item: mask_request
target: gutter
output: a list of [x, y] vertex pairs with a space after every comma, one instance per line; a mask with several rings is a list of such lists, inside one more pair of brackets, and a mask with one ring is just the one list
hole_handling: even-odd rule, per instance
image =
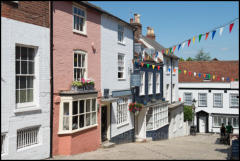
[[51, 95], [50, 100], [51, 101], [50, 108], [50, 158], [52, 158], [52, 148], [53, 140], [52, 142], [53, 134], [53, 1], [50, 1], [50, 82], [51, 90], [50, 88], [51, 92], [50, 90]]

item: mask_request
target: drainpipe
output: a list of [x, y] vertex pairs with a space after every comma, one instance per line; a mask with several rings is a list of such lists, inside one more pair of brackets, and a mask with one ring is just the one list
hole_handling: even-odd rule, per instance
[[172, 63], [172, 56], [171, 59], [171, 105], [172, 103], [172, 68], [173, 70], [172, 66], [173, 68]]
[[54, 93], [53, 88], [53, 1], [50, 1], [50, 22], [49, 20], [50, 24], [50, 75], [51, 73], [50, 80], [50, 87], [51, 85], [50, 94], [51, 95], [50, 102], [51, 100], [50, 109], [50, 158], [52, 158], [52, 148], [53, 140], [52, 142], [53, 135], [52, 137], [53, 133], [53, 91]]

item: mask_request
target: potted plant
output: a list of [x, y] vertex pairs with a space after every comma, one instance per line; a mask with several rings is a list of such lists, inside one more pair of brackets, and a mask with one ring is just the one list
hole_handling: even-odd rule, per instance
[[85, 81], [84, 86], [85, 84], [85, 89], [88, 90], [94, 90], [94, 84], [95, 84], [93, 80], [89, 79], [90, 80]]
[[74, 91], [77, 91], [78, 85], [78, 81], [73, 81], [72, 83], [72, 87], [70, 88]]
[[135, 115], [138, 115], [141, 110], [142, 110], [143, 106], [142, 104], [134, 102], [135, 103], [130, 103], [129, 106], [129, 111], [133, 112]]

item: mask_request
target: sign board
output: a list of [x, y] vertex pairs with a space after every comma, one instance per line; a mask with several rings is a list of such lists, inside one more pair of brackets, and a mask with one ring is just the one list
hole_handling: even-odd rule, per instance
[[140, 74], [131, 74], [131, 82], [130, 80], [131, 87], [136, 86], [138, 86], [138, 88], [141, 84], [141, 79]]

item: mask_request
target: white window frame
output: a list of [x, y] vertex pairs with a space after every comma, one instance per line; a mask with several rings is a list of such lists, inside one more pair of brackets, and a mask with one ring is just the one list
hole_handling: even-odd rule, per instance
[[[168, 123], [168, 107], [165, 103], [165, 105], [159, 104], [160, 105], [155, 105], [151, 107], [149, 107], [149, 111], [147, 112], [146, 117], [150, 118], [148, 119], [150, 120], [146, 121], [146, 131], [149, 131], [156, 130], [167, 125]], [[152, 123], [152, 128], [148, 128], [150, 123], [151, 125]]]
[[116, 113], [117, 117], [116, 117], [117, 119], [117, 127], [120, 127], [129, 123], [128, 114], [129, 113], [128, 108], [128, 98], [126, 97], [121, 97], [123, 98], [119, 98], [117, 102], [117, 115]]
[[[81, 73], [81, 70], [86, 70], [85, 71], [85, 74], [83, 78], [86, 79], [87, 79], [88, 75], [87, 77], [88, 73], [88, 62], [87, 64], [88, 60], [87, 53], [85, 51], [79, 50], [75, 50], [73, 53], [73, 80], [76, 81], [77, 81], [77, 73], [76, 75], [76, 79], [74, 73], [75, 73], [75, 69], [78, 70], [80, 70], [80, 73]], [[85, 61], [84, 66], [85, 64], [84, 68], [83, 66], [80, 67], [78, 63], [79, 55], [81, 55], [81, 65], [83, 64], [82, 59], [83, 56], [82, 55], [86, 56], [85, 57]], [[75, 62], [74, 58], [75, 60], [75, 54], [77, 54], [77, 65], [75, 68], [74, 60]], [[82, 77], [81, 79], [81, 74], [80, 74], [79, 82], [80, 80], [81, 82]]]
[[[184, 98], [184, 103], [185, 105], [191, 106], [193, 103], [192, 103], [193, 97], [192, 97], [192, 93], [191, 92], [186, 92], [184, 93], [184, 97], [183, 98]], [[187, 100], [187, 98], [186, 98], [186, 94], [190, 94], [191, 96], [188, 97], [191, 97], [191, 104], [189, 103], [190, 101]], [[187, 100], [187, 101], [186, 100]]]
[[[125, 54], [119, 53], [118, 54], [117, 61], [118, 67], [117, 72], [118, 70], [117, 76], [118, 80], [125, 80]], [[121, 78], [118, 77], [118, 73], [122, 73], [123, 75], [123, 77]], [[119, 59], [119, 56], [123, 58], [122, 63]], [[123, 70], [121, 71], [119, 71], [119, 67], [123, 68]]]
[[[223, 107], [223, 94], [221, 93], [213, 93], [213, 107], [219, 108]], [[219, 101], [219, 99], [221, 103], [219, 106], [218, 102], [215, 101]], [[218, 98], [220, 95], [220, 99]]]
[[[117, 39], [118, 43], [124, 44], [124, 25], [120, 24], [118, 24], [117, 28], [118, 26], [117, 32], [118, 30], [117, 35], [118, 33], [118, 38]], [[121, 34], [122, 38], [121, 42], [120, 40], [119, 42], [119, 34]], [[121, 27], [123, 29], [121, 30], [120, 30]], [[120, 27], [120, 28], [119, 28], [119, 27]]]
[[231, 97], [235, 96], [235, 97], [240, 95], [237, 93], [230, 93], [229, 96], [229, 106], [232, 108], [238, 108], [239, 107], [239, 98], [235, 98], [238, 100], [237, 103], [238, 101], [238, 105], [233, 105], [232, 103], [233, 99], [232, 101], [233, 98]]
[[[17, 151], [21, 150], [25, 150], [26, 148], [30, 148], [32, 147], [40, 144], [40, 126], [31, 126], [33, 127], [28, 127], [22, 128], [17, 130]], [[30, 135], [34, 135], [36, 139], [30, 138]], [[32, 132], [29, 132], [24, 134], [22, 134], [28, 130], [30, 131]], [[30, 143], [26, 144], [28, 143], [26, 142], [32, 142]], [[26, 137], [29, 137], [27, 140]], [[35, 129], [33, 130], [31, 131], [31, 129]]]
[[[207, 107], [207, 97], [207, 93], [198, 93], [198, 107]], [[206, 103], [206, 104], [202, 104], [203, 102], [201, 101], [205, 101]], [[204, 97], [206, 98], [203, 98], [203, 96], [204, 94], [205, 96]]]
[[153, 94], [153, 73], [152, 72], [148, 72], [148, 93], [149, 95]]
[[[72, 7], [72, 18], [73, 26], [72, 24], [73, 32], [74, 32], [85, 35], [87, 35], [87, 15], [86, 8], [82, 6], [77, 5], [79, 4], [74, 3]], [[83, 18], [83, 25], [84, 23], [83, 27], [83, 31], [82, 31], [75, 29], [74, 22], [74, 16], [79, 16], [77, 17]], [[74, 8], [80, 9], [80, 10], [84, 11], [84, 16], [80, 15], [74, 13]]]
[[[61, 99], [59, 117], [59, 130], [58, 134], [68, 134], [77, 132], [88, 129], [98, 126], [98, 116], [97, 101], [97, 97], [93, 96], [87, 96], [89, 97], [82, 98], [78, 98], [68, 97], [66, 98], [62, 97]], [[72, 127], [73, 127], [72, 120], [73, 116], [78, 116], [78, 128], [73, 130]], [[77, 101], [78, 103], [78, 113], [75, 115], [73, 115], [73, 102], [74, 102]], [[68, 103], [69, 105], [69, 115], [64, 115], [64, 103]], [[62, 118], [67, 117], [68, 117], [68, 130], [64, 130], [63, 123], [64, 119]], [[82, 127], [79, 126], [80, 115], [84, 115], [84, 126]], [[89, 99], [91, 100], [90, 103], [90, 112], [86, 112], [86, 100], [90, 100]], [[88, 126], [86, 126], [86, 114], [89, 113], [90, 113], [90, 125]], [[84, 112], [82, 113], [80, 113], [80, 105], [79, 105], [82, 100], [84, 101]], [[96, 123], [94, 124], [92, 124], [92, 114], [95, 113], [96, 113], [96, 117], [95, 118]], [[92, 100], [96, 100], [95, 101], [95, 111], [92, 111]]]
[[156, 73], [156, 93], [160, 93], [160, 73]]
[[140, 94], [138, 95], [145, 95], [145, 72], [143, 71], [140, 72], [141, 79], [140, 92], [139, 90]]
[[[226, 118], [226, 123], [224, 123], [224, 126], [227, 126], [229, 121], [229, 118], [233, 118], [231, 120], [231, 124], [233, 127], [234, 128], [239, 128], [239, 117], [235, 116], [219, 115], [214, 115], [212, 119], [212, 124], [213, 128], [220, 128], [223, 122], [223, 118]], [[233, 121], [235, 118], [236, 120], [236, 122], [238, 126], [234, 126]], [[217, 121], [217, 124], [215, 124], [215, 117]], [[220, 123], [219, 121], [220, 119]]]
[[[36, 47], [25, 45], [20, 44], [16, 44], [15, 49], [18, 47], [19, 47], [20, 53], [21, 56], [21, 48], [27, 48], [27, 55], [28, 55], [28, 51], [29, 49], [33, 49], [33, 60], [28, 60], [30, 59], [24, 60], [23, 61], [21, 57], [18, 59], [16, 58], [17, 50], [15, 52], [15, 63], [16, 67], [15, 69], [17, 68], [17, 64], [16, 62], [18, 61], [22, 63], [23, 62], [27, 62], [27, 74], [22, 74], [21, 71], [22, 66], [20, 64], [20, 70], [19, 68], [20, 74], [17, 74], [17, 71], [15, 71], [15, 80], [17, 83], [17, 77], [19, 77], [18, 86], [19, 86], [18, 90], [16, 85], [15, 89], [16, 95], [15, 100], [16, 98], [16, 104], [18, 109], [23, 108], [30, 107], [34, 106], [36, 96], [34, 95], [37, 93], [34, 93], [36, 89], [35, 81], [36, 77]], [[32, 101], [28, 102], [20, 102], [20, 89], [21, 91], [20, 84], [20, 77], [25, 77], [27, 80], [27, 78], [32, 77], [33, 81], [32, 82], [32, 88], [28, 88], [28, 84], [26, 79], [26, 87], [27, 88], [23, 88], [27, 90], [32, 90]], [[29, 63], [32, 62], [33, 64], [33, 74], [29, 74], [29, 67], [28, 63]], [[19, 101], [18, 103], [17, 98], [17, 91], [19, 91], [19, 99], [18, 97]], [[27, 91], [26, 93], [26, 100], [27, 98]], [[28, 56], [26, 57], [30, 58]]]

